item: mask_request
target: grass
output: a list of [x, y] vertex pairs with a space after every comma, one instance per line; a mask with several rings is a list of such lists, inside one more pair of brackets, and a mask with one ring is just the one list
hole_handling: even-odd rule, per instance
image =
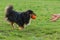
[[[51, 15], [52, 14], [56, 13], [60, 13], [60, 1], [58, 0], [0, 0], [0, 40], [60, 40], [60, 20], [55, 21], [57, 22], [52, 22], [50, 21]], [[17, 29], [11, 30], [11, 27], [12, 29], [11, 25], [10, 25], [5, 21], [4, 17], [5, 15], [4, 10], [6, 5], [8, 5], [11, 4], [13, 5], [15, 10], [18, 11], [25, 11], [29, 9], [33, 10], [37, 15], [37, 16], [36, 20], [32, 20], [31, 24], [28, 26], [23, 30], [17, 30], [18, 27], [15, 28]], [[17, 26], [16, 24], [15, 26]]]

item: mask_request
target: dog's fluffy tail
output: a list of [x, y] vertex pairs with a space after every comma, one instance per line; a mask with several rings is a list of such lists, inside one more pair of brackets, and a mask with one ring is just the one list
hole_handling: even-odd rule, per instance
[[5, 13], [9, 13], [8, 12], [13, 10], [13, 5], [8, 5], [5, 9]]
[[13, 5], [9, 5], [5, 8], [6, 18], [13, 10]]

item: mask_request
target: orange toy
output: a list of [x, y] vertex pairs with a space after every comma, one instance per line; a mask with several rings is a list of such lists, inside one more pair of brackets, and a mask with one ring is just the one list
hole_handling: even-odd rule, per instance
[[36, 16], [34, 15], [32, 15], [32, 19], [36, 19]]

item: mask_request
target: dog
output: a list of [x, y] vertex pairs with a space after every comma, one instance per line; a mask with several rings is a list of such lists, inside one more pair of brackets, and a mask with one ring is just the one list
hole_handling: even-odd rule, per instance
[[5, 18], [9, 21], [13, 28], [14, 29], [15, 28], [13, 24], [16, 23], [19, 27], [20, 30], [24, 28], [24, 25], [27, 25], [29, 23], [30, 19], [36, 19], [32, 17], [34, 15], [36, 18], [36, 14], [31, 10], [28, 10], [24, 12], [18, 12], [13, 9], [13, 5], [10, 5], [6, 7], [5, 10], [5, 14], [6, 12]]
[[60, 18], [60, 14], [53, 14], [51, 20], [52, 21], [54, 22]]

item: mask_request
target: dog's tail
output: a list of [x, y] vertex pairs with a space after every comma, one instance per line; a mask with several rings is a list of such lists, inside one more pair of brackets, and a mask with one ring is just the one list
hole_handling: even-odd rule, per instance
[[5, 9], [5, 13], [8, 13], [13, 10], [13, 5], [8, 5]]
[[6, 13], [5, 17], [8, 17], [13, 10], [13, 5], [8, 5], [5, 9], [5, 15]]

